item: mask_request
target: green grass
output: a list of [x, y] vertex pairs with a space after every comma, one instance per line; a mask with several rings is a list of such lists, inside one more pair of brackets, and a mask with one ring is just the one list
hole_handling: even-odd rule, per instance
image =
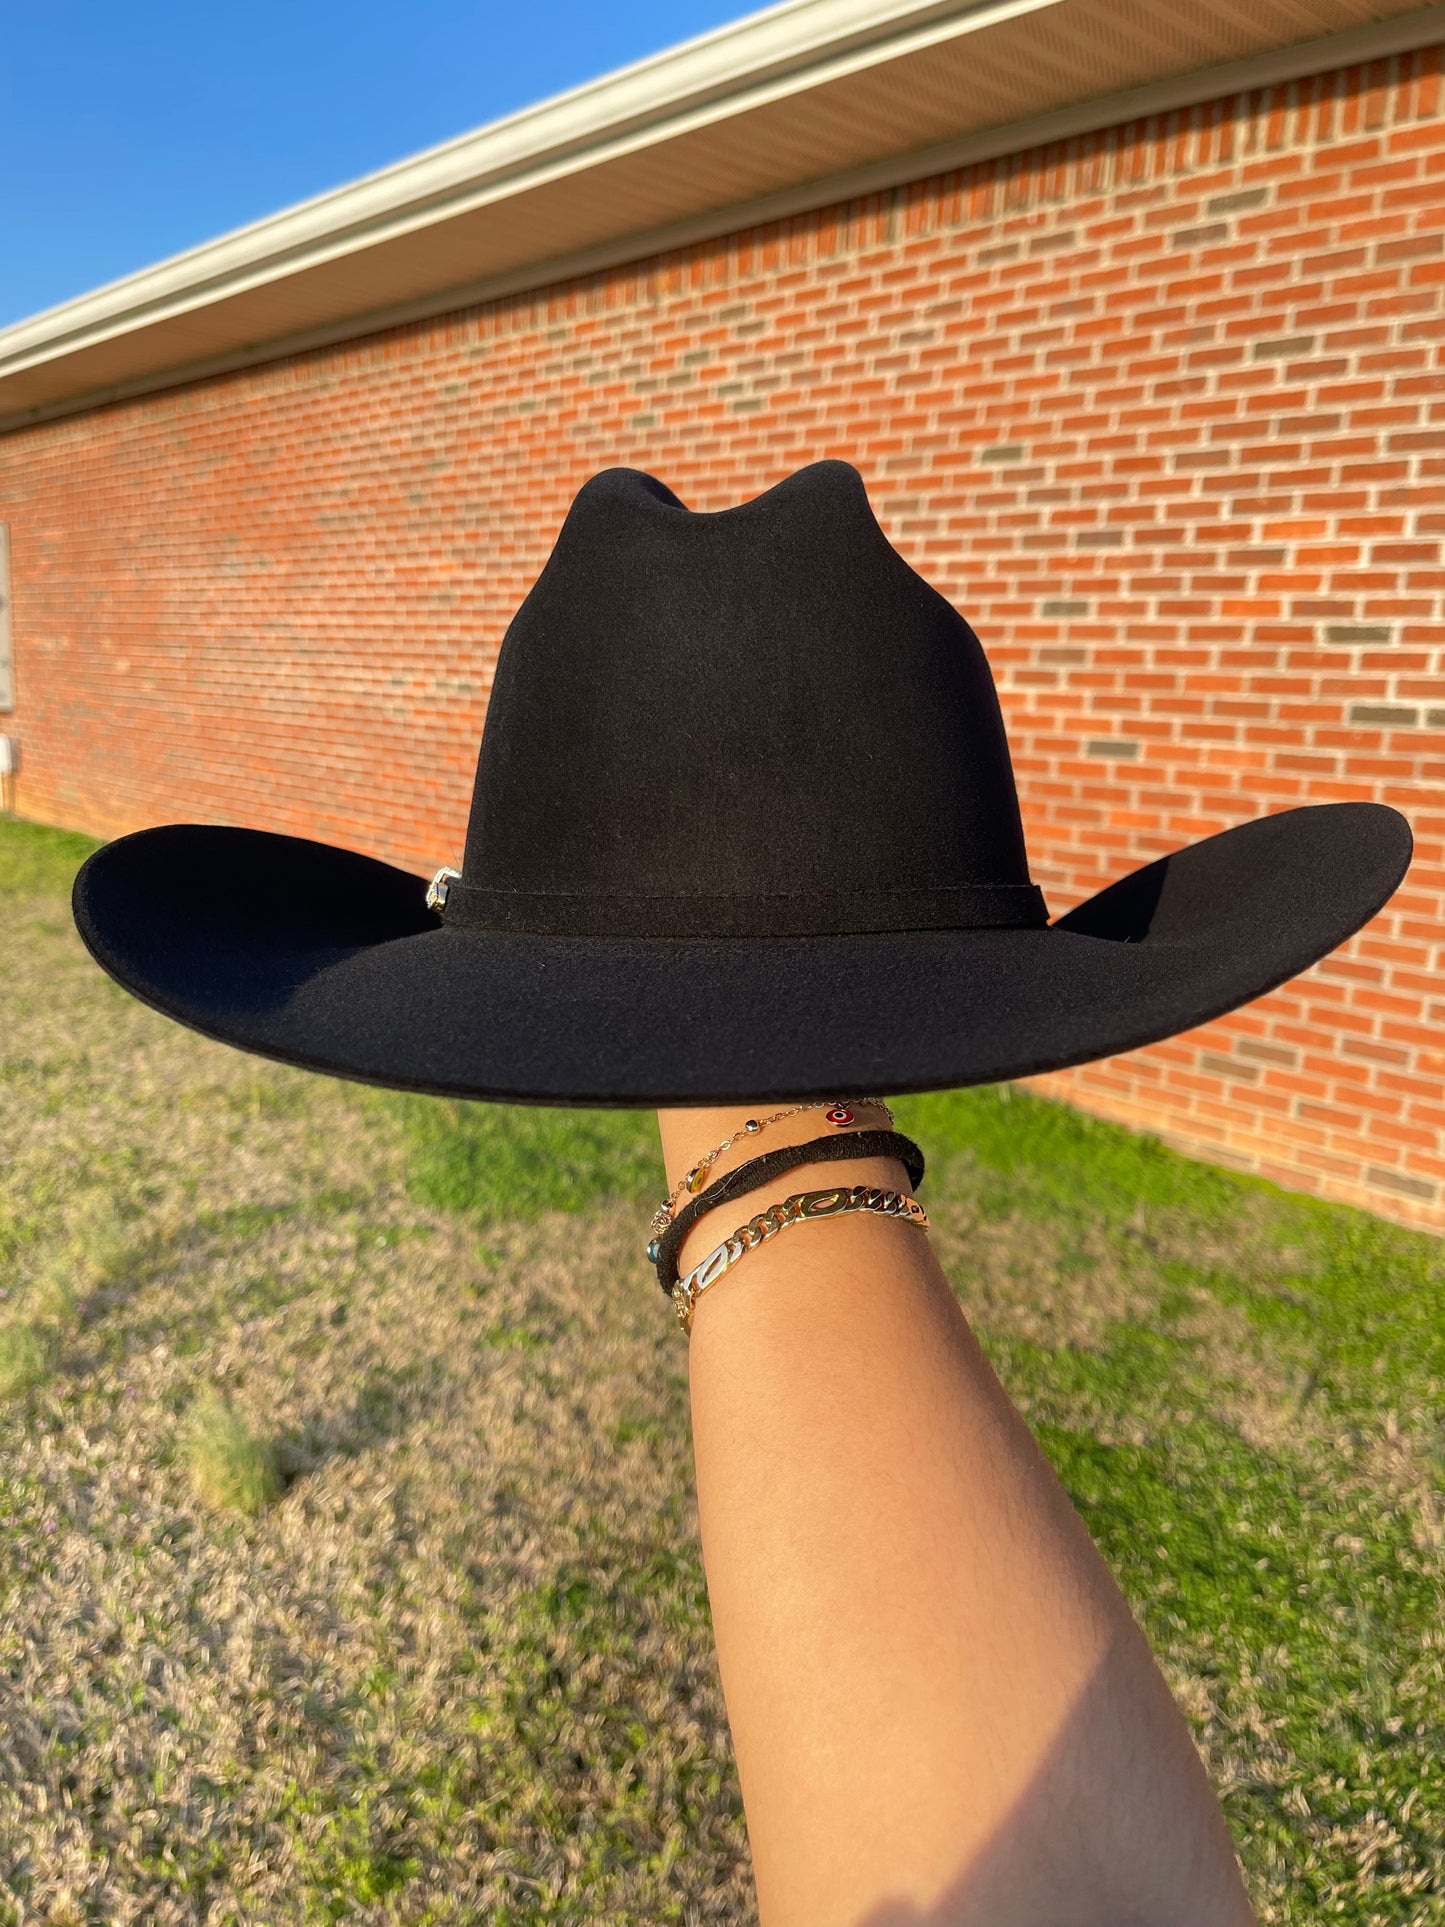
[[282, 1483], [271, 1443], [257, 1436], [222, 1394], [207, 1386], [196, 1395], [186, 1416], [184, 1431], [187, 1470], [198, 1499], [211, 1510], [254, 1517], [281, 1495]]
[[96, 840], [77, 832], [64, 831], [7, 817], [0, 817], [0, 898], [68, 894], [76, 869], [99, 845]]
[[27, 1315], [11, 1313], [0, 1324], [0, 1398], [10, 1397], [44, 1383], [51, 1375], [58, 1349], [58, 1340], [53, 1328], [43, 1321]]
[[622, 1111], [490, 1105], [382, 1092], [373, 1099], [399, 1120], [408, 1142], [411, 1188], [418, 1201], [435, 1209], [465, 1213], [481, 1224], [534, 1219], [547, 1211], [577, 1212], [609, 1197], [639, 1202], [656, 1188], [660, 1157], [653, 1115]]
[[[437, 1923], [723, 1922], [751, 1919], [744, 1830], [713, 1664], [687, 1452], [686, 1353], [637, 1253], [662, 1176], [651, 1116], [462, 1104], [360, 1091], [204, 1045], [116, 992], [79, 953], [62, 900], [85, 840], [0, 822], [0, 885], [26, 912], [1, 924], [0, 1383], [10, 1443], [0, 1482], [0, 1655], [32, 1726], [0, 1778], [0, 1857], [24, 1870], [0, 1926], [32, 1918]], [[924, 1145], [934, 1240], [970, 1317], [1146, 1626], [1210, 1763], [1267, 1927], [1445, 1927], [1445, 1246], [1438, 1240], [1217, 1169], [1018, 1089], [903, 1098], [898, 1122]]]
[[1181, 1156], [1160, 1143], [1015, 1091], [993, 1089], [905, 1099], [895, 1108], [902, 1128], [918, 1136], [935, 1160], [963, 1156], [990, 1216], [1022, 1211], [1079, 1248], [1101, 1232], [1118, 1248], [1137, 1238], [1150, 1220], [1168, 1229], [1169, 1251], [1158, 1250], [1160, 1280], [1178, 1296], [1196, 1290], [1243, 1312], [1260, 1347], [1295, 1362], [1312, 1380], [1312, 1395], [1340, 1410], [1378, 1410], [1391, 1396], [1420, 1397], [1445, 1384], [1445, 1243], [1353, 1209], [1296, 1194]]

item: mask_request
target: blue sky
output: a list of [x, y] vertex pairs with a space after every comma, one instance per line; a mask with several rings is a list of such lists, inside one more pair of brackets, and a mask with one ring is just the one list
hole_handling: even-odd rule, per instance
[[486, 0], [253, 0], [221, 6], [149, 0], [8, 0], [0, 18], [0, 325], [24, 317], [245, 223], [758, 8], [735, 0]]

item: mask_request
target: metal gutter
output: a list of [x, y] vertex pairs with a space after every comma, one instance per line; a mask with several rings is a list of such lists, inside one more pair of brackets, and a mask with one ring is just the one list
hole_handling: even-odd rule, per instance
[[107, 337], [321, 263], [591, 165], [613, 152], [653, 142], [960, 33], [1062, 3], [1058, 0], [926, 0], [786, 0], [776, 6], [517, 113], [0, 330], [0, 378]]

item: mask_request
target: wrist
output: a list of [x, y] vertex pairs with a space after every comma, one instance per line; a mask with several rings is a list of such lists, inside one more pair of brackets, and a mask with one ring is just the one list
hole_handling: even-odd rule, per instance
[[[691, 1109], [665, 1109], [657, 1112], [667, 1194], [672, 1194], [687, 1175], [729, 1138], [733, 1142], [706, 1168], [702, 1189], [764, 1152], [843, 1130], [889, 1129], [890, 1115], [882, 1099], [844, 1100], [853, 1120], [844, 1126], [826, 1122], [827, 1099], [790, 1117], [767, 1123], [778, 1111], [791, 1108], [785, 1100], [761, 1100], [755, 1103]], [[749, 1119], [765, 1125], [755, 1134], [745, 1130]], [[678, 1204], [686, 1202], [690, 1194], [684, 1189]]]

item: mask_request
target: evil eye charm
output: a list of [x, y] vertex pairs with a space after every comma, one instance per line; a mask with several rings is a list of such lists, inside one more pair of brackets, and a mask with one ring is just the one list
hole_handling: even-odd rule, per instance
[[825, 1114], [825, 1121], [836, 1126], [844, 1126], [850, 1124], [854, 1121], [854, 1112], [844, 1105], [839, 1104], [829, 1109]]

